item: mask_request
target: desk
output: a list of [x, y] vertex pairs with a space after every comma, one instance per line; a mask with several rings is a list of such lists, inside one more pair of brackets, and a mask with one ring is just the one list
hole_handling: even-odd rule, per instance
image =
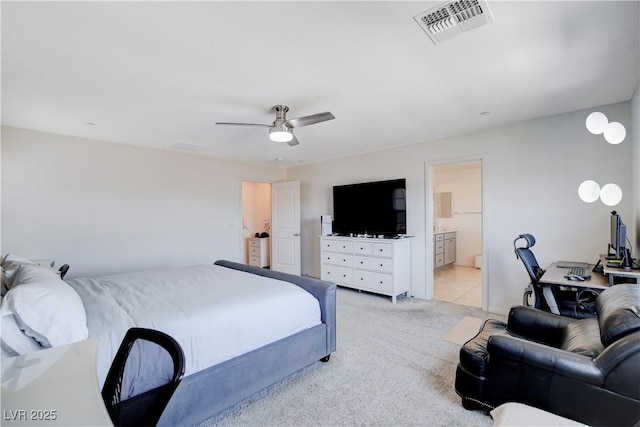
[[636, 283], [640, 284], [640, 269], [628, 269], [612, 267], [608, 267], [607, 264], [610, 260], [607, 260], [605, 254], [600, 254], [600, 260], [603, 266], [603, 272], [608, 275], [609, 279], [609, 285], [613, 287], [615, 277], [632, 278], [636, 280]]
[[113, 426], [101, 396], [96, 370], [97, 341], [87, 340], [72, 344], [40, 351], [2, 360], [1, 381], [2, 400], [0, 404], [2, 411], [1, 425], [6, 426], [49, 426], [53, 425], [74, 426]]
[[[540, 284], [543, 288], [543, 294], [548, 305], [552, 313], [556, 314], [560, 314], [555, 299], [551, 290], [551, 286], [563, 286], [577, 288], [603, 290], [609, 288], [609, 282], [606, 275], [602, 273], [598, 273], [591, 271], [591, 280], [577, 281], [570, 280], [564, 277], [569, 268], [562, 268], [558, 267], [558, 263], [553, 263], [546, 268], [544, 275], [540, 279]], [[592, 270], [595, 265], [589, 265], [588, 269]]]

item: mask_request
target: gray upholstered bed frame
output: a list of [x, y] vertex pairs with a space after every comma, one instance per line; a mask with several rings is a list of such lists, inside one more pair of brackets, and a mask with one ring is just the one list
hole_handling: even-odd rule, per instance
[[159, 425], [192, 425], [208, 418], [253, 394], [320, 360], [327, 361], [330, 355], [336, 348], [336, 284], [312, 278], [297, 276], [223, 260], [214, 264], [292, 283], [311, 293], [319, 302], [321, 313], [321, 324], [188, 376], [183, 379], [160, 419]]

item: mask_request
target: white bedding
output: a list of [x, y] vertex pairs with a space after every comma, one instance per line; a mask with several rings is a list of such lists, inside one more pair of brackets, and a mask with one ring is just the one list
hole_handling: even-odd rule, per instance
[[67, 282], [78, 292], [86, 308], [89, 337], [98, 340], [98, 375], [101, 387], [112, 360], [127, 329], [133, 326], [148, 327], [168, 333], [180, 343], [186, 355], [185, 376], [321, 323], [319, 303], [310, 293], [293, 284], [214, 265], [199, 265], [91, 278], [75, 279]]

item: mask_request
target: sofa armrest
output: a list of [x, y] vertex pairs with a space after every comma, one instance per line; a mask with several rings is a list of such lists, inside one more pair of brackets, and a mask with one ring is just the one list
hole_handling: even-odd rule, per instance
[[630, 397], [636, 400], [640, 400], [640, 330], [618, 340], [604, 349], [594, 360], [594, 365], [603, 372], [605, 379], [605, 388]]
[[510, 332], [537, 342], [543, 343], [555, 347], [560, 347], [562, 340], [562, 328], [577, 319], [554, 314], [531, 307], [523, 306], [515, 306], [510, 309], [508, 320], [508, 328]]
[[551, 374], [558, 374], [597, 386], [602, 386], [604, 382], [604, 376], [601, 370], [597, 368], [589, 357], [569, 352], [516, 337], [495, 335], [488, 339], [487, 350], [492, 364], [505, 360], [534, 367], [541, 370], [547, 371]]

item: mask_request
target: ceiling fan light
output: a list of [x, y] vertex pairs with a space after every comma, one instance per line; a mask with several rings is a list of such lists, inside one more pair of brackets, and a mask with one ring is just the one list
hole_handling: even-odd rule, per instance
[[270, 129], [270, 134], [269, 136], [272, 141], [277, 142], [288, 142], [293, 139], [293, 135], [286, 126], [280, 126], [278, 127], [274, 127]]

